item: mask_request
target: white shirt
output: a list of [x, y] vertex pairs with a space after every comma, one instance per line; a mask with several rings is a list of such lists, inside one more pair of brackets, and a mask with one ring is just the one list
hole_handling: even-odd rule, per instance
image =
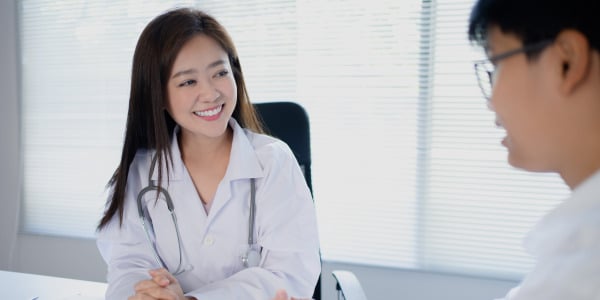
[[520, 285], [509, 292], [505, 300], [600, 300], [600, 170], [581, 184], [574, 190], [570, 198], [565, 201], [541, 220], [528, 235], [525, 240], [525, 247], [536, 259], [536, 264], [532, 272], [526, 276]]
[[[193, 269], [176, 276], [186, 295], [202, 299], [270, 299], [278, 289], [285, 288], [293, 295], [307, 298], [311, 297], [320, 272], [319, 246], [315, 210], [311, 195], [296, 160], [288, 146], [277, 139], [243, 129], [232, 118], [229, 124], [233, 129], [233, 139], [229, 164], [225, 175], [218, 187], [208, 215], [205, 210], [182, 160], [175, 133], [171, 145], [173, 164], [167, 179], [163, 177], [163, 185], [171, 196], [175, 209], [184, 251]], [[154, 151], [144, 151], [137, 152], [129, 170], [122, 228], [116, 216], [98, 235], [97, 245], [108, 266], [108, 288], [105, 299], [125, 299], [134, 294], [134, 284], [149, 277], [148, 270], [160, 267], [156, 262], [138, 215], [136, 198], [141, 189], [147, 186], [151, 159]], [[172, 273], [177, 266], [179, 257], [175, 229], [164, 200], [155, 201], [156, 193], [147, 193], [148, 208], [156, 235], [159, 255]], [[250, 188], [250, 178], [256, 178], [256, 217], [254, 234], [257, 248], [263, 250], [259, 267], [244, 268], [241, 258], [248, 248], [248, 239]], [[157, 181], [157, 169], [151, 179]]]

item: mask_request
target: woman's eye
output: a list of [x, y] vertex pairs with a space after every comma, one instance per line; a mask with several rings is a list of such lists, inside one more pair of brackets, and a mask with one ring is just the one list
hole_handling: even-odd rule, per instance
[[219, 72], [214, 76], [217, 77], [224, 77], [228, 75], [229, 73], [229, 71], [227, 70], [223, 70]]
[[179, 84], [179, 87], [181, 87], [193, 85], [197, 82], [194, 80], [187, 80]]

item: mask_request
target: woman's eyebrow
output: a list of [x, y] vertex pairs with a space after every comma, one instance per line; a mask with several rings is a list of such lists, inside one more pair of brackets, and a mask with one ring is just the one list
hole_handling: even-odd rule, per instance
[[192, 68], [190, 69], [188, 69], [180, 71], [174, 74], [171, 78], [173, 79], [180, 76], [185, 75], [193, 74], [199, 72], [196, 69]]
[[[198, 73], [198, 70], [194, 68], [189, 68], [191, 69], [188, 69], [176, 72], [171, 78], [173, 78], [172, 79], [183, 75], [187, 75], [191, 74]], [[206, 69], [210, 69], [215, 67], [221, 65], [225, 64], [225, 60], [221, 59], [219, 59], [209, 64], [206, 68]]]
[[206, 69], [214, 68], [214, 67], [225, 64], [225, 60], [221, 59], [219, 59], [208, 65]]

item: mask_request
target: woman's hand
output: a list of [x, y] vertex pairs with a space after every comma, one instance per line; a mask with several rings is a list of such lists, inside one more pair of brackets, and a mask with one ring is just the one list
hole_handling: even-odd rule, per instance
[[195, 300], [195, 298], [187, 297], [184, 296], [183, 291], [176, 278], [165, 269], [161, 268], [162, 269], [150, 270], [149, 272], [151, 279], [140, 281], [135, 286], [135, 295], [127, 299], [131, 300]]
[[285, 290], [278, 290], [276, 293], [275, 297], [271, 300], [312, 300], [310, 299], [300, 299], [292, 297], [293, 298], [288, 298], [288, 296]]

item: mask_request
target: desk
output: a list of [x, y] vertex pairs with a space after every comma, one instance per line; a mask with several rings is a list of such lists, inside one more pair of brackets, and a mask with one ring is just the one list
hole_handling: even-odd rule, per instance
[[37, 299], [38, 300], [103, 300], [106, 287], [106, 283], [95, 282], [71, 279], [47, 276], [6, 271], [0, 271], [0, 295], [2, 299], [27, 300]]

